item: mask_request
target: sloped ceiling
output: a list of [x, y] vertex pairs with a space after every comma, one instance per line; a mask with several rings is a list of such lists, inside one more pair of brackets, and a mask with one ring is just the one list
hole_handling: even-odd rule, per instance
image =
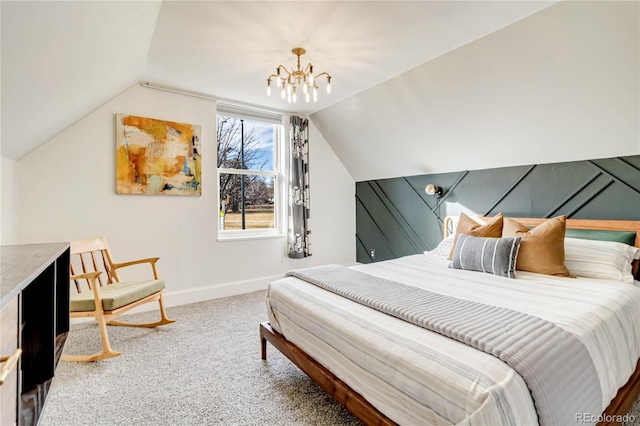
[[522, 165], [593, 159], [640, 154], [640, 1], [570, 1], [559, 3], [525, 19], [414, 68], [394, 78], [315, 113], [310, 117], [356, 181]]
[[[99, 2], [29, 1], [1, 1], [2, 27], [2, 156], [18, 159], [128, 87], [143, 80], [271, 108], [301, 113], [313, 113], [398, 75], [407, 70], [546, 8], [556, 1], [429, 1], [419, 2], [389, 1], [254, 2], [128, 1]], [[308, 50], [301, 62], [312, 62], [317, 71], [328, 71], [333, 75], [331, 95], [320, 94], [318, 103], [289, 105], [277, 96], [267, 97], [265, 91], [266, 78], [278, 64], [293, 67], [296, 58], [289, 51], [298, 45]]]
[[91, 1], [63, 2], [1, 1], [1, 56], [1, 114], [1, 155], [13, 159], [18, 159], [138, 81], [144, 73], [150, 44], [162, 2]]

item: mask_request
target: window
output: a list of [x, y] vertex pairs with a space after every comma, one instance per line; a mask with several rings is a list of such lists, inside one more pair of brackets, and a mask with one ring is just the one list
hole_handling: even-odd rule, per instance
[[282, 152], [282, 117], [278, 115], [219, 105], [216, 119], [218, 180], [219, 184], [219, 239], [228, 239], [279, 235], [283, 234], [281, 214], [283, 210], [282, 202], [283, 184], [282, 162], [280, 156]]

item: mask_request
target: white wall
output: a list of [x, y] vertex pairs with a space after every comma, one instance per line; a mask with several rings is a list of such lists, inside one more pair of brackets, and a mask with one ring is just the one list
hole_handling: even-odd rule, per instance
[[1, 181], [0, 218], [1, 216], [0, 241], [2, 245], [14, 244], [16, 240], [16, 183], [16, 162], [6, 157], [1, 157], [1, 162], [0, 166], [1, 174]]
[[[172, 305], [219, 297], [264, 288], [269, 281], [291, 269], [327, 263], [351, 264], [355, 262], [355, 231], [354, 182], [318, 131], [312, 125], [310, 137], [310, 177], [312, 186], [311, 203], [313, 256], [307, 259], [291, 260], [286, 255], [286, 240], [282, 238], [226, 242], [216, 242], [218, 214], [216, 192], [215, 103], [207, 100], [144, 88], [135, 85], [18, 162], [18, 237], [21, 243], [71, 240], [106, 235], [116, 262], [151, 256], [160, 256], [159, 271], [167, 283], [167, 304]], [[115, 113], [124, 113], [202, 125], [203, 189], [201, 197], [124, 195], [115, 195]], [[135, 271], [130, 276], [139, 276], [140, 272]]]
[[422, 174], [640, 154], [640, 2], [592, 1], [564, 1], [478, 40], [415, 68], [401, 75], [312, 115], [313, 120], [356, 181]]

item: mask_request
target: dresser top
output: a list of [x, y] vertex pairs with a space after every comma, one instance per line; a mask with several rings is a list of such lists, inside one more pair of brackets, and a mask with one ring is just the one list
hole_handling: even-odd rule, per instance
[[30, 283], [43, 271], [52, 263], [69, 247], [69, 243], [59, 243], [30, 244], [20, 245], [4, 245], [0, 246], [0, 297], [1, 295], [0, 307], [17, 295], [22, 289]]

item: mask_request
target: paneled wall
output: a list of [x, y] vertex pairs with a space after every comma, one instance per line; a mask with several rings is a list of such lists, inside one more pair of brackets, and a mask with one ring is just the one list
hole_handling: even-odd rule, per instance
[[[603, 159], [433, 174], [357, 182], [356, 187], [356, 227], [357, 261], [364, 263], [395, 258], [433, 249], [442, 238], [442, 223], [445, 216], [464, 213], [488, 217], [499, 212], [516, 217], [552, 217], [563, 214], [571, 218], [640, 220], [640, 155]], [[425, 193], [424, 188], [429, 183], [443, 187], [444, 195], [439, 199]]]

